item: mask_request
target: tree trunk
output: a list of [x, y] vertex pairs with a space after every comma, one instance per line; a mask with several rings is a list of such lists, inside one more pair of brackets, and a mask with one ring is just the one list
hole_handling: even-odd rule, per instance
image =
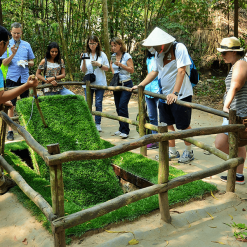
[[109, 61], [110, 61], [110, 49], [109, 40], [108, 23], [108, 13], [107, 0], [102, 0], [103, 19], [103, 23], [104, 37], [104, 43], [105, 51]]
[[238, 38], [238, 0], [234, 0], [234, 36]]
[[69, 72], [70, 77], [71, 81], [73, 81], [72, 68], [70, 58], [69, 58], [67, 45], [63, 37], [63, 21], [60, 21], [60, 18], [57, 6], [57, 2], [55, 1], [54, 0], [53, 4], [56, 15], [57, 21], [59, 25], [59, 31], [62, 44], [63, 50], [65, 54], [66, 61]]
[[3, 21], [2, 14], [2, 7], [1, 0], [0, 1], [0, 25], [4, 26], [3, 25]]

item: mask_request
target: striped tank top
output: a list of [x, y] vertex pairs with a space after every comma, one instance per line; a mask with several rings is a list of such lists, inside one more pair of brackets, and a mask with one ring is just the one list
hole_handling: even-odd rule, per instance
[[[246, 117], [247, 115], [247, 82], [245, 82], [244, 86], [237, 92], [230, 106], [231, 109], [236, 110], [236, 115], [242, 117]], [[234, 64], [230, 70], [230, 71], [225, 80], [226, 90], [226, 92], [228, 92], [230, 88], [232, 76], [232, 72], [234, 67]], [[247, 62], [247, 59], [243, 58], [239, 59]], [[224, 97], [224, 101], [225, 101], [226, 95], [225, 93]]]

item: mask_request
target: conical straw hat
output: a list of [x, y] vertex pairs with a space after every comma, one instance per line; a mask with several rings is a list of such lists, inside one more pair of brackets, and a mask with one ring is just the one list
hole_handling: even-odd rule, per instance
[[161, 29], [157, 27], [156, 27], [145, 40], [144, 39], [142, 45], [145, 46], [156, 46], [170, 43], [175, 41], [175, 38], [170, 35]]

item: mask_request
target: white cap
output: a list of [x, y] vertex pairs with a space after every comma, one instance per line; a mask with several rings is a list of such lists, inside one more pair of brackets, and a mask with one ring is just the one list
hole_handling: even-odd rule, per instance
[[142, 45], [145, 46], [156, 46], [166, 44], [168, 44], [175, 41], [176, 39], [161, 29], [157, 27], [156, 27], [145, 40], [144, 39]]

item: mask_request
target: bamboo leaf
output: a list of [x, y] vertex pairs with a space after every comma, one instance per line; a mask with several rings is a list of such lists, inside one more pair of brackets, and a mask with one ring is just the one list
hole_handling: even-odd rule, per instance
[[219, 199], [215, 197], [212, 191], [211, 192], [212, 197], [216, 199], [217, 200]]
[[217, 243], [222, 244], [223, 245], [227, 245], [223, 243], [218, 241], [212, 241], [210, 242]]
[[211, 214], [207, 212], [207, 213], [212, 219], [213, 221], [214, 218]]
[[133, 239], [128, 242], [130, 246], [131, 245], [136, 245], [140, 242], [135, 239]]

